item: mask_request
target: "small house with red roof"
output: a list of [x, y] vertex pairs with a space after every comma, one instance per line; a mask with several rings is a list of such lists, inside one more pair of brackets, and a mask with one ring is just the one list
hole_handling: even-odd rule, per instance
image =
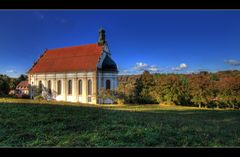
[[101, 29], [99, 31], [99, 38], [98, 43], [75, 46], [62, 48], [58, 48], [50, 50], [46, 50], [34, 64], [28, 72], [28, 84], [30, 84], [30, 97], [32, 98], [37, 95], [37, 91], [36, 88], [40, 89], [42, 94], [45, 93], [49, 99], [54, 99], [58, 101], [80, 102], [85, 103], [94, 103], [92, 104], [103, 103], [97, 97], [99, 93], [101, 88], [110, 89], [116, 89], [118, 82], [117, 83], [118, 70], [117, 66], [111, 56], [107, 42], [105, 40], [105, 30]]
[[28, 82], [27, 80], [25, 81], [21, 81], [16, 87], [16, 93], [17, 97], [23, 97], [25, 95], [29, 95], [29, 91]]

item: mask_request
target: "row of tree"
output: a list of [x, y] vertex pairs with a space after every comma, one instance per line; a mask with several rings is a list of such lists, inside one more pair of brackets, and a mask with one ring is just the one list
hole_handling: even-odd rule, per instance
[[0, 74], [0, 96], [8, 96], [10, 90], [14, 90], [18, 84], [22, 81], [27, 80], [27, 75], [21, 75], [17, 78], [12, 78], [6, 75]]
[[180, 105], [197, 106], [201, 107], [234, 108], [240, 108], [240, 71], [224, 71], [215, 73], [201, 72], [197, 74], [151, 74], [147, 71], [144, 71], [142, 75], [127, 76], [123, 76], [119, 77], [119, 86], [116, 92], [108, 92], [108, 96], [110, 96], [116, 100], [121, 99], [121, 102], [130, 103], [144, 104], [157, 103], [164, 103]]
[[[236, 71], [222, 71], [215, 73], [201, 72], [197, 74], [151, 74], [147, 71], [145, 71], [140, 75], [121, 76], [118, 78], [119, 82], [118, 89], [114, 91], [106, 90], [101, 91], [99, 97], [105, 99], [109, 98], [120, 103], [148, 104], [155, 103], [166, 103], [170, 104], [183, 105], [205, 107], [230, 108], [240, 108], [240, 71], [234, 70]], [[22, 81], [27, 79], [27, 75], [22, 75], [18, 78], [11, 78], [6, 75], [0, 75], [0, 96], [7, 96], [10, 90], [16, 88], [17, 84]]]

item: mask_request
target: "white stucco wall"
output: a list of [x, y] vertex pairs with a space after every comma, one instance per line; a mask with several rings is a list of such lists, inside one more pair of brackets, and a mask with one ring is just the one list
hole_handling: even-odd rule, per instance
[[[50, 79], [51, 82], [51, 89], [54, 96], [52, 96], [52, 98], [58, 101], [80, 102], [87, 103], [86, 93], [87, 93], [86, 85], [88, 80], [91, 79], [92, 81], [95, 76], [96, 78], [96, 73], [94, 72], [81, 72], [77, 73], [55, 73], [37, 74], [29, 75], [29, 84], [31, 84], [31, 86], [35, 86], [38, 87], [39, 81], [42, 81], [42, 85], [47, 88], [48, 84], [47, 84]], [[78, 80], [82, 79], [83, 83], [82, 89], [83, 95], [81, 96], [79, 96], [78, 91]], [[68, 80], [72, 80], [72, 95], [68, 95]], [[60, 80], [61, 82], [61, 95], [58, 95], [57, 92], [58, 87], [57, 86], [57, 81]], [[35, 94], [31, 92], [31, 95]], [[95, 102], [89, 102], [92, 103], [97, 103]], [[92, 84], [92, 88], [94, 87]]]

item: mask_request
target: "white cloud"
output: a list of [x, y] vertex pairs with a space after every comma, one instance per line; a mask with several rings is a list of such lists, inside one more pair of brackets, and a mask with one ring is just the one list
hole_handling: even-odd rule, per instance
[[141, 62], [137, 62], [135, 66], [132, 68], [135, 70], [141, 71], [146, 70], [146, 69], [148, 66], [148, 64]]
[[133, 67], [128, 69], [120, 70], [120, 74], [123, 75], [139, 74], [143, 72], [145, 70], [149, 71], [151, 73], [158, 73], [160, 71], [158, 67], [155, 65], [148, 65], [147, 63], [141, 62], [137, 62]]
[[[159, 67], [156, 65], [150, 65], [146, 63], [142, 62], [137, 62], [134, 67], [127, 69], [123, 69], [119, 71], [120, 75], [125, 75], [140, 74], [145, 70], [149, 71], [151, 73], [157, 73], [164, 72], [166, 73], [174, 71], [180, 71], [185, 69], [188, 68], [188, 65], [185, 63], [178, 64], [180, 65], [176, 67]], [[186, 71], [187, 73], [191, 73], [195, 71]]]
[[172, 70], [176, 71], [180, 71], [188, 67], [187, 64], [183, 63], [182, 63], [177, 67], [173, 67]]
[[230, 60], [225, 60], [225, 63], [233, 66], [240, 66], [240, 61], [239, 60], [229, 59]]
[[182, 63], [182, 65], [181, 63], [179, 67], [182, 68], [187, 68], [187, 65], [184, 63]]
[[5, 71], [8, 73], [17, 73], [16, 70], [12, 69]]
[[156, 65], [154, 65], [150, 66], [147, 70], [148, 70], [153, 73], [159, 72], [160, 71]]

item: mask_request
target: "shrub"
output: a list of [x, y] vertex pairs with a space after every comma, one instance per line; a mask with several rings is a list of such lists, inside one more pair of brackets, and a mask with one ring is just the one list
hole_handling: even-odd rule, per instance
[[125, 104], [125, 99], [122, 99], [118, 98], [117, 100], [117, 104]]
[[44, 97], [41, 95], [37, 95], [39, 96], [35, 96], [34, 99], [35, 100], [40, 100], [38, 101], [44, 100]]
[[169, 101], [166, 101], [159, 104], [161, 105], [174, 106], [175, 106], [177, 105], [173, 102]]

